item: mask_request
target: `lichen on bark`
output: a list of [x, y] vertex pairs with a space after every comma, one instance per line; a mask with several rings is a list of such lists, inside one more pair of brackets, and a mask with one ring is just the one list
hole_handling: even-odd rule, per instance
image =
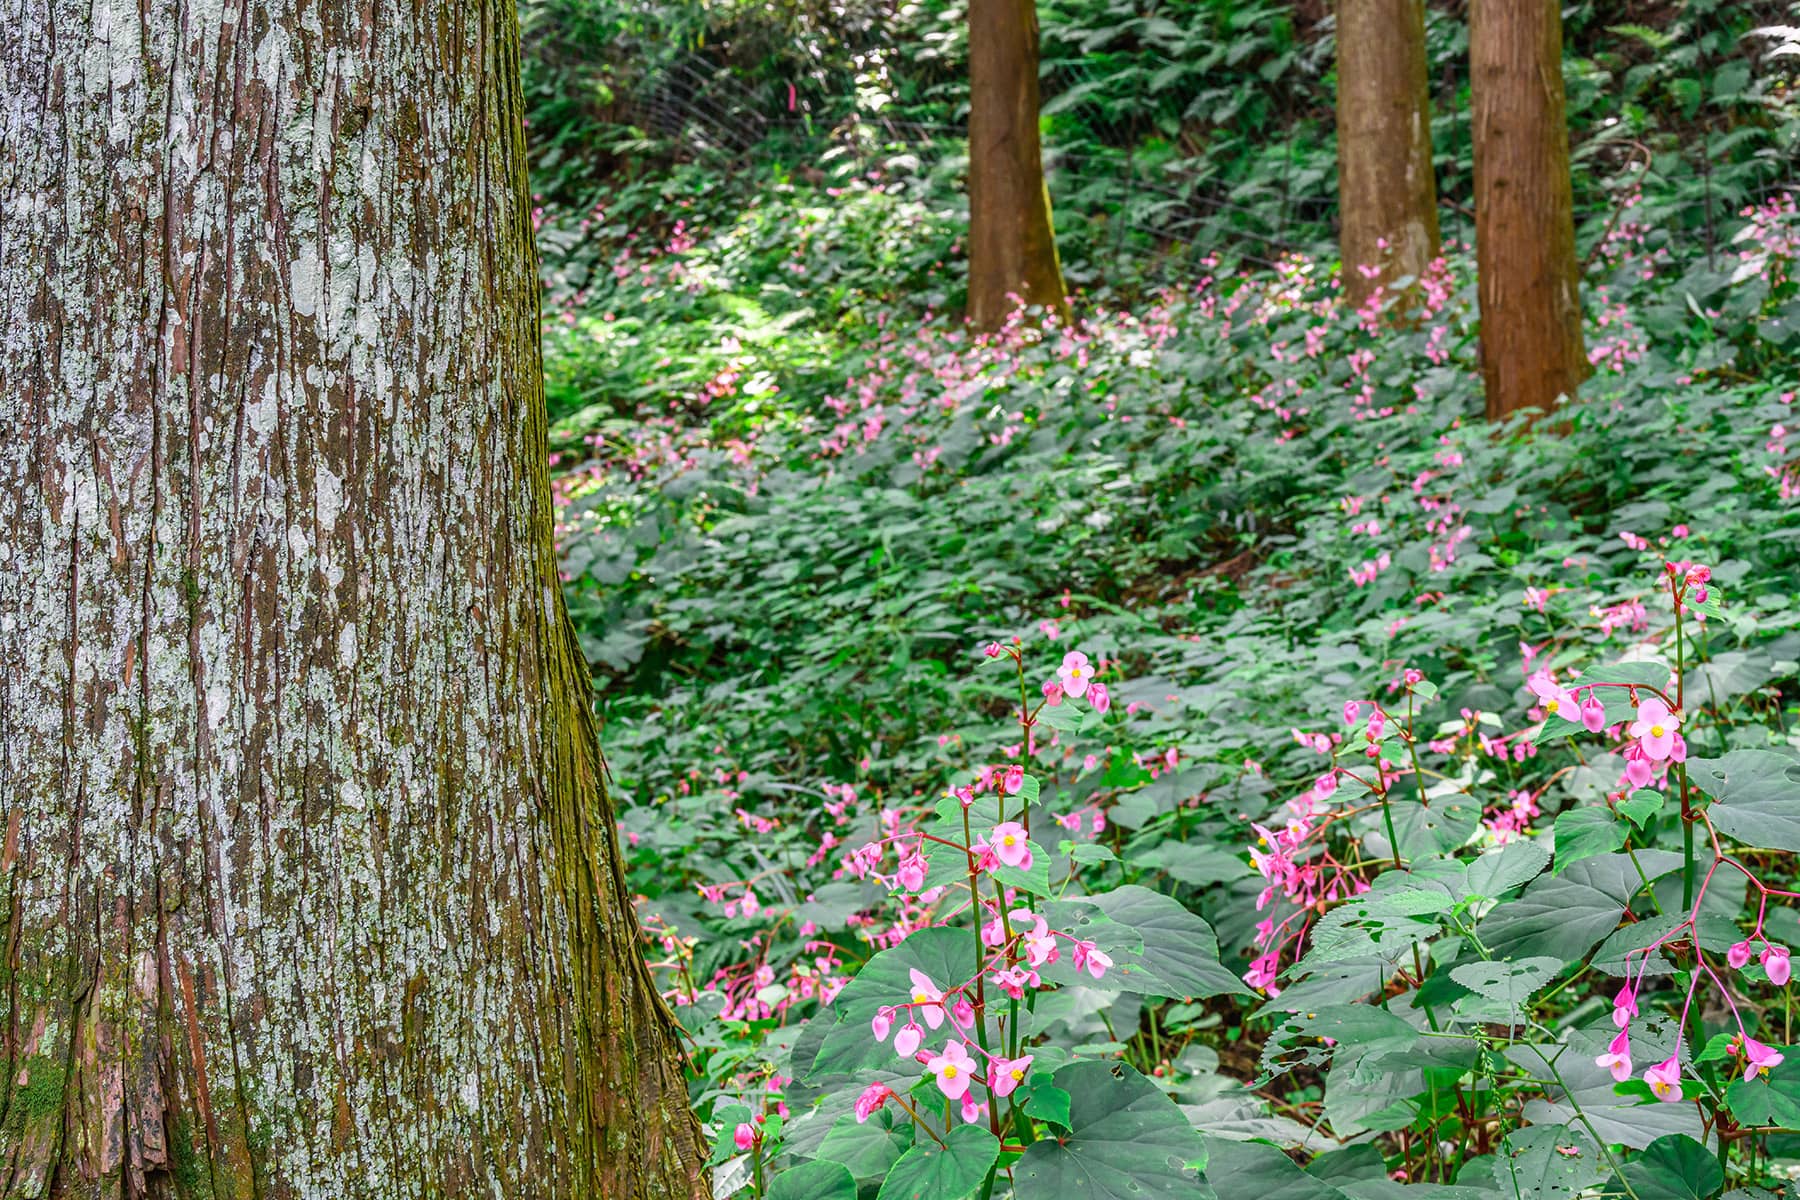
[[584, 670], [562, 606], [553, 551], [515, 20], [510, 3], [308, 5], [294, 0], [0, 0], [0, 573], [0, 1080], [0, 1197], [682, 1197], [704, 1195], [704, 1149], [689, 1110], [673, 1025], [642, 962], [605, 795]]

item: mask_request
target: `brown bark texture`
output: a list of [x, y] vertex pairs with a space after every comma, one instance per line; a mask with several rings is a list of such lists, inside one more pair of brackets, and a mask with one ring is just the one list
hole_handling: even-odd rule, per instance
[[1549, 410], [1559, 396], [1573, 397], [1589, 369], [1583, 345], [1563, 81], [1561, 20], [1557, 0], [1473, 0], [1470, 41], [1481, 347], [1488, 417], [1497, 420], [1524, 409]]
[[1038, 34], [1035, 0], [969, 0], [969, 61], [970, 97], [968, 191], [970, 207], [968, 316], [979, 330], [1000, 328], [1021, 300], [1066, 320], [1069, 314], [1042, 165], [1039, 125]]
[[706, 1181], [672, 1023], [644, 966], [606, 799], [586, 676], [556, 582], [514, 8], [510, 1], [0, 0], [0, 1198], [702, 1197]]
[[1361, 306], [1375, 290], [1404, 277], [1418, 278], [1438, 255], [1440, 247], [1430, 125], [1423, 0], [1337, 0], [1337, 110], [1340, 240], [1345, 296], [1353, 306]]

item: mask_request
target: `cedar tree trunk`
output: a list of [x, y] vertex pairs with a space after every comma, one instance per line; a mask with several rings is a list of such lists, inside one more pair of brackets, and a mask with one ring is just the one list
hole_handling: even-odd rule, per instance
[[1337, 7], [1338, 129], [1342, 277], [1347, 300], [1358, 308], [1379, 288], [1407, 275], [1417, 280], [1440, 251], [1430, 128], [1423, 0], [1339, 0]]
[[0, 0], [0, 1069], [0, 1197], [366, 1198], [703, 1196], [705, 1151], [689, 1111], [674, 1029], [643, 962], [606, 799], [586, 676], [556, 582], [540, 376], [538, 304], [512, 1]]
[[968, 189], [970, 206], [968, 316], [979, 330], [998, 329], [1020, 300], [1041, 307], [1066, 320], [1068, 309], [1042, 167], [1039, 128], [1038, 33], [1034, 0], [970, 0], [970, 92]]
[[1548, 410], [1559, 395], [1573, 396], [1590, 369], [1583, 348], [1574, 237], [1568, 139], [1561, 68], [1562, 38], [1558, 0], [1473, 0], [1470, 35], [1481, 344], [1488, 417], [1499, 420], [1522, 409]]

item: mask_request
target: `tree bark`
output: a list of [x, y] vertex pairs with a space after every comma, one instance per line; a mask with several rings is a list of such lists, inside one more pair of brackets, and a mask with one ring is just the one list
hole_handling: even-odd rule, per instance
[[1069, 314], [1042, 167], [1039, 127], [1038, 32], [1034, 0], [970, 0], [970, 98], [968, 191], [970, 207], [968, 314], [975, 327], [988, 331], [1000, 327], [1020, 302], [1043, 307], [1066, 321]]
[[702, 1197], [707, 1188], [672, 1022], [644, 965], [607, 803], [586, 677], [556, 582], [514, 6], [465, 0], [319, 5], [290, 0], [0, 0], [0, 899], [0, 1196], [27, 1197]]
[[1473, 0], [1470, 39], [1481, 343], [1488, 417], [1497, 420], [1523, 409], [1548, 410], [1560, 395], [1572, 397], [1589, 370], [1583, 346], [1563, 81], [1561, 20], [1557, 0]]
[[1397, 278], [1420, 277], [1440, 251], [1430, 125], [1423, 0], [1339, 0], [1337, 7], [1337, 115], [1342, 273], [1345, 295], [1358, 308], [1379, 288], [1389, 287]]

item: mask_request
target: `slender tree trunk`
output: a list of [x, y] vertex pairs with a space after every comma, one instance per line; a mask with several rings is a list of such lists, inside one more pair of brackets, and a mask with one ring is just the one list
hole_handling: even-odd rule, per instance
[[10, 1198], [701, 1197], [705, 1151], [689, 1111], [673, 1026], [639, 954], [580, 660], [556, 581], [513, 3], [466, 0], [319, 5], [290, 0], [0, 0], [0, 945], [0, 1195]]
[[1050, 204], [1042, 168], [1039, 128], [1038, 31], [1034, 0], [970, 0], [969, 235], [969, 317], [978, 329], [997, 329], [1021, 300], [1067, 318], [1068, 306], [1052, 225]]
[[1339, 0], [1337, 7], [1338, 98], [1337, 113], [1341, 246], [1345, 295], [1353, 306], [1361, 306], [1378, 287], [1386, 287], [1401, 277], [1419, 278], [1440, 251], [1430, 125], [1423, 0]]
[[1522, 409], [1549, 409], [1560, 395], [1572, 396], [1589, 371], [1583, 347], [1574, 236], [1567, 124], [1561, 68], [1562, 38], [1558, 0], [1473, 0], [1470, 35], [1481, 344], [1488, 417], [1498, 420]]

